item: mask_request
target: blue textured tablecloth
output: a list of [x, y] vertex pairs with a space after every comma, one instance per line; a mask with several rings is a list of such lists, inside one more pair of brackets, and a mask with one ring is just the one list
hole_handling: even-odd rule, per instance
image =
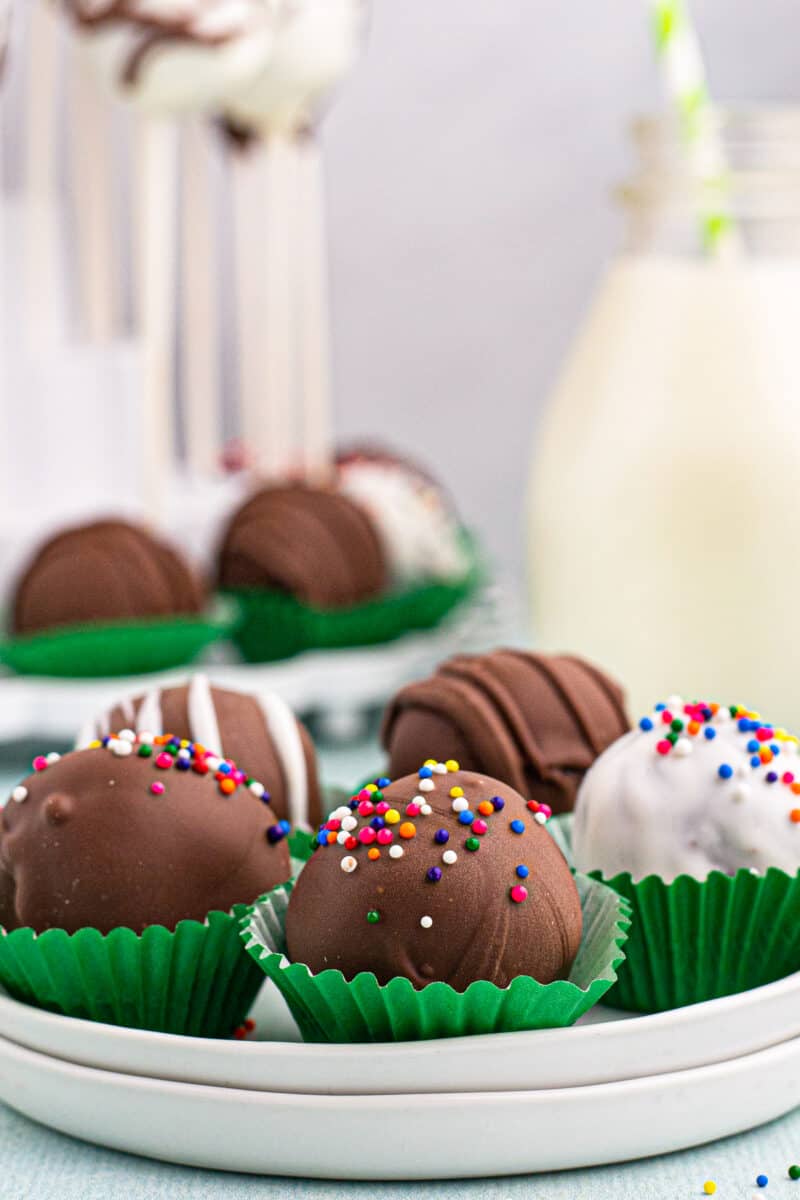
[[[347, 1184], [222, 1174], [160, 1164], [77, 1142], [40, 1126], [0, 1105], [0, 1200], [161, 1200], [290, 1200], [295, 1197], [329, 1200], [362, 1197], [366, 1200], [427, 1200], [442, 1198], [466, 1200], [672, 1200], [702, 1196], [704, 1180], [715, 1180], [718, 1200], [747, 1200], [751, 1197], [800, 1197], [800, 1183], [789, 1180], [786, 1167], [800, 1160], [800, 1111], [751, 1133], [683, 1153], [631, 1164], [554, 1175], [428, 1184]], [[323, 777], [332, 782], [346, 783], [366, 777], [380, 762], [376, 745], [369, 744], [342, 752], [323, 754]], [[18, 764], [6, 752], [0, 756], [0, 797], [26, 770], [27, 751], [20, 751]], [[755, 1180], [761, 1172], [770, 1178], [767, 1190], [758, 1189]], [[391, 1129], [366, 1131], [371, 1135], [391, 1138]]]

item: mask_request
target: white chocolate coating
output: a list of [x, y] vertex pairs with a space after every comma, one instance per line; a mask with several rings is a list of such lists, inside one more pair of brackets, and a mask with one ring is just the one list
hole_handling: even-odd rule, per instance
[[458, 520], [448, 507], [439, 490], [420, 475], [400, 462], [380, 459], [358, 458], [344, 462], [339, 469], [339, 488], [368, 511], [379, 531], [395, 585], [402, 585], [423, 579], [450, 580], [463, 578], [469, 565]]
[[[800, 825], [789, 814], [800, 815], [800, 796], [792, 791], [792, 782], [800, 780], [800, 760], [797, 740], [772, 727], [762, 730], [763, 742], [757, 730], [740, 728], [741, 717], [732, 717], [724, 706], [691, 737], [687, 728], [689, 719], [672, 697], [667, 710], [686, 725], [672, 749], [664, 755], [655, 748], [671, 730], [659, 711], [648, 715], [653, 730], [635, 729], [614, 743], [590, 768], [577, 795], [573, 833], [574, 865], [579, 871], [600, 870], [608, 878], [627, 870], [636, 881], [654, 873], [668, 883], [681, 873], [702, 880], [714, 869], [731, 874], [742, 868], [764, 872], [773, 866], [792, 874], [800, 870]], [[752, 764], [762, 749], [771, 754], [770, 747], [778, 750], [771, 761]], [[711, 741], [706, 736], [706, 728], [714, 732]]]

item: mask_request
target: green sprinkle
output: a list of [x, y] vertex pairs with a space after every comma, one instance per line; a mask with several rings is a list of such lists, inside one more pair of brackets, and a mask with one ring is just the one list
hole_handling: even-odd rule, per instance
[[684, 722], [682, 720], [675, 718], [671, 723], [671, 728], [673, 732], [679, 733], [683, 730], [684, 726]]
[[678, 734], [674, 732], [671, 732], [667, 734], [666, 740], [674, 746], [678, 739]]
[[791, 1179], [796, 1180], [800, 1179], [800, 1165], [791, 1165], [788, 1169], [788, 1174]]
[[466, 840], [465, 847], [468, 851], [477, 851], [480, 847], [480, 838], [472, 836]]
[[151, 746], [146, 744], [142, 744], [138, 750], [138, 756], [145, 758], [151, 757], [153, 752]]
[[370, 798], [373, 803], [379, 803], [383, 801], [383, 793], [379, 790], [377, 790], [371, 794]]
[[368, 910], [366, 918], [368, 923], [375, 924], [380, 922], [380, 913], [376, 910]]

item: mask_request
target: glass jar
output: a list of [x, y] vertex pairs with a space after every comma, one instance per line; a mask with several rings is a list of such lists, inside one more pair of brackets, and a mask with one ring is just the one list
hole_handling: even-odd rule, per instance
[[732, 252], [717, 259], [704, 255], [699, 227], [704, 188], [690, 175], [678, 135], [668, 121], [639, 121], [633, 129], [638, 162], [635, 178], [619, 192], [627, 217], [626, 249], [606, 274], [548, 404], [536, 445], [529, 497], [529, 575], [536, 640], [541, 647], [582, 653], [615, 673], [628, 689], [633, 717], [670, 693], [751, 705], [781, 724], [800, 729], [800, 681], [792, 648], [800, 593], [800, 110], [722, 112], [715, 118], [729, 171], [724, 186], [737, 237]]

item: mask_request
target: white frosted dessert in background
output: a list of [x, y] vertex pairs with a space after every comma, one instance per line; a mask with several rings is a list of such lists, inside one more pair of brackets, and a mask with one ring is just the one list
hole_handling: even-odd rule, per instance
[[545, 414], [531, 470], [529, 568], [535, 636], [543, 649], [569, 650], [603, 662], [624, 682], [634, 707], [643, 712], [655, 691], [698, 686], [707, 694], [751, 697], [758, 706], [800, 726], [800, 699], [791, 647], [800, 594], [800, 419], [800, 351], [796, 315], [800, 281], [800, 259], [750, 259], [729, 263], [651, 256], [618, 260], [602, 284]]

